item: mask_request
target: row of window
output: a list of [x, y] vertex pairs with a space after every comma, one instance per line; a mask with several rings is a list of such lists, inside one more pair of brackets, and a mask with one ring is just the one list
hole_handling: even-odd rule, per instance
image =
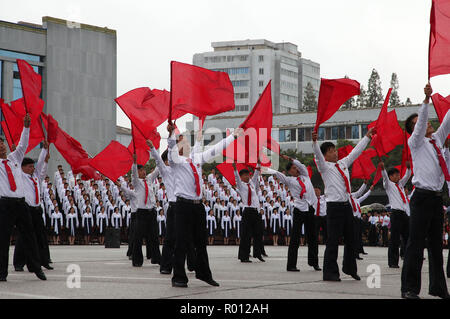
[[286, 76], [294, 78], [298, 78], [298, 73], [293, 71], [282, 68], [281, 69], [281, 74]]
[[247, 92], [243, 93], [235, 93], [235, 99], [247, 99], [249, 97], [249, 93]]
[[205, 63], [217, 63], [232, 62], [239, 61], [244, 62], [248, 60], [248, 55], [235, 55], [233, 56], [217, 56], [205, 57], [204, 59]]
[[289, 65], [296, 66], [298, 65], [297, 60], [292, 59], [284, 56], [281, 56], [281, 62], [285, 63]]
[[231, 82], [234, 88], [235, 87], [247, 87], [249, 85], [249, 81], [247, 80], [237, 80], [235, 81], [231, 81]]
[[[328, 140], [351, 139], [358, 139], [363, 136], [367, 133], [367, 124], [360, 125], [327, 127], [323, 127], [319, 128], [318, 135], [318, 140]], [[279, 142], [293, 142], [300, 141], [298, 142], [311, 141], [312, 139], [312, 132], [313, 128], [301, 128], [295, 129], [285, 129], [279, 130]]]
[[298, 84], [282, 80], [281, 81], [281, 87], [293, 90], [298, 90]]
[[280, 99], [291, 103], [298, 103], [298, 97], [282, 93], [280, 93]]
[[234, 110], [232, 111], [235, 112], [245, 112], [249, 111], [249, 105], [236, 105]]
[[230, 75], [247, 74], [249, 73], [249, 68], [247, 67], [243, 67], [241, 68], [230, 68], [218, 69], [214, 69], [211, 71], [216, 71], [228, 73], [226, 74]]

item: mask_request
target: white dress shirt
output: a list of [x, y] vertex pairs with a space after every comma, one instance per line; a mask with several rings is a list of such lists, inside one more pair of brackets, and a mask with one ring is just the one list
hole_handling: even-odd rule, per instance
[[[243, 206], [244, 204], [244, 209], [248, 207], [256, 209], [259, 209], [260, 207], [259, 199], [257, 193], [258, 180], [260, 175], [260, 169], [255, 169], [253, 177], [249, 180], [249, 184], [242, 181], [236, 169], [234, 172], [236, 183], [236, 188], [242, 200]], [[251, 190], [251, 206], [248, 205], [248, 199], [249, 193], [248, 191], [249, 185]]]
[[[147, 176], [145, 180], [139, 178], [138, 173], [137, 164], [133, 164], [132, 169], [132, 182], [136, 194], [137, 204], [138, 209], [153, 209], [156, 203], [155, 197], [152, 186], [152, 181], [158, 176], [159, 172], [158, 168], [155, 168], [155, 170]], [[143, 183], [147, 183], [148, 189], [148, 194], [147, 203], [145, 204], [146, 197], [145, 184]]]
[[320, 200], [320, 211], [318, 216], [323, 217], [327, 215], [326, 212], [327, 205], [326, 200], [324, 195], [321, 195], [317, 200], [315, 205], [313, 206], [315, 210], [315, 215], [317, 215], [317, 207]]
[[[429, 141], [431, 140], [425, 137], [428, 123], [428, 110], [429, 104], [423, 104], [420, 108], [418, 114], [418, 118], [413, 132], [408, 141], [409, 148], [410, 147], [414, 170], [414, 174], [412, 182], [415, 187], [427, 190], [436, 191], [441, 191], [445, 181], [445, 178], [439, 163], [436, 151], [433, 145]], [[432, 134], [432, 138], [436, 141], [437, 146], [443, 151], [443, 146], [450, 132], [450, 114], [448, 111], [438, 130]]]
[[152, 158], [154, 158], [158, 169], [162, 177], [164, 184], [166, 188], [166, 196], [168, 201], [171, 202], [175, 202], [176, 198], [174, 193], [174, 189], [175, 177], [170, 166], [165, 165], [159, 154], [155, 148], [153, 148], [155, 147], [151, 148], [151, 153]]
[[168, 155], [170, 165], [172, 168], [175, 179], [175, 196], [191, 200], [201, 200], [202, 196], [201, 191], [203, 185], [202, 172], [202, 164], [207, 162], [219, 155], [221, 155], [223, 150], [234, 141], [234, 136], [230, 135], [225, 139], [216, 144], [212, 147], [203, 152], [198, 152], [199, 144], [197, 141], [189, 157], [198, 175], [200, 186], [200, 193], [198, 196], [196, 192], [196, 187], [194, 174], [190, 164], [189, 163], [187, 158], [180, 156], [174, 133], [168, 140], [169, 148]]
[[[398, 189], [395, 183], [390, 180], [386, 171], [387, 170], [382, 170], [383, 181], [383, 185], [385, 189], [387, 196], [388, 196], [391, 209], [399, 210], [407, 213], [409, 204], [407, 196], [405, 192], [404, 187], [408, 181], [411, 175], [411, 171], [412, 170], [408, 169], [402, 179], [398, 183]], [[400, 191], [403, 194], [405, 201], [404, 203], [401, 195]]]
[[[26, 202], [29, 206], [36, 207], [40, 206], [41, 198], [41, 189], [39, 186], [42, 180], [45, 178], [47, 170], [47, 163], [45, 162], [45, 158], [47, 155], [47, 151], [44, 147], [41, 152], [37, 163], [35, 168], [35, 172], [31, 175], [27, 174], [22, 171], [22, 176], [24, 189], [24, 193]], [[35, 184], [36, 182], [38, 193], [38, 204], [36, 204], [36, 199]]]
[[[336, 163], [327, 162], [324, 157], [317, 142], [313, 142], [313, 149], [318, 169], [322, 176], [325, 186], [325, 195], [327, 202], [346, 202], [350, 200], [350, 195], [347, 190], [344, 180], [340, 172], [335, 166]], [[359, 157], [370, 141], [369, 137], [365, 136], [357, 145], [348, 156], [342, 159], [337, 162], [341, 169], [344, 173], [350, 183], [349, 169], [353, 162]]]

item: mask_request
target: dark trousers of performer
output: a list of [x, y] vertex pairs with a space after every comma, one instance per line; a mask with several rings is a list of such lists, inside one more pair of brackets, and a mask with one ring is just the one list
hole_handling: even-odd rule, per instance
[[391, 226], [390, 230], [391, 232], [391, 237], [389, 242], [388, 255], [388, 264], [390, 267], [394, 266], [398, 266], [399, 260], [399, 250], [401, 243], [400, 237], [403, 241], [403, 243], [407, 241], [409, 234], [408, 216], [407, 216], [406, 212], [399, 210], [392, 210], [390, 218]]
[[150, 210], [138, 209], [136, 213], [136, 228], [134, 236], [133, 252], [132, 257], [132, 264], [137, 267], [142, 266], [143, 262], [142, 245], [144, 237], [145, 238], [147, 246], [150, 246], [151, 254], [151, 260], [152, 264], [159, 264], [160, 262], [161, 256], [159, 248], [158, 231], [158, 227], [156, 217], [156, 211], [153, 209]]
[[[40, 264], [42, 266], [48, 266], [50, 259], [49, 248], [46, 231], [43, 221], [42, 216], [42, 207], [33, 207], [26, 205], [27, 209], [32, 221], [33, 231], [35, 236], [38, 249]], [[16, 239], [13, 260], [14, 267], [19, 268], [23, 268], [27, 262], [27, 258], [24, 245], [24, 240], [22, 234], [19, 233]]]
[[[266, 230], [266, 228], [264, 223], [261, 219], [260, 221], [261, 236], [261, 240], [260, 251], [262, 256], [267, 257], [266, 250], [265, 252], [264, 239], [264, 234]], [[253, 257], [256, 258], [257, 258], [256, 254], [255, 253], [255, 247], [253, 244]], [[242, 239], [242, 236], [241, 237]]]
[[326, 216], [315, 216], [316, 231], [317, 237], [318, 237], [320, 233], [320, 229], [322, 229], [322, 234], [323, 244], [326, 244], [328, 236], [327, 233], [327, 220]]
[[298, 250], [299, 249], [302, 226], [305, 225], [305, 235], [308, 246], [308, 266], [318, 266], [318, 248], [316, 231], [314, 215], [314, 210], [311, 206], [308, 211], [301, 211], [296, 208], [294, 209], [293, 218], [293, 224], [291, 236], [291, 240], [289, 245], [288, 252], [287, 269], [293, 269], [297, 268]]
[[372, 246], [377, 246], [378, 240], [377, 228], [376, 225], [372, 224], [370, 224], [369, 229], [369, 245]]
[[31, 217], [25, 203], [25, 199], [9, 198], [3, 198], [0, 199], [0, 278], [6, 278], [8, 274], [8, 265], [9, 253], [10, 239], [13, 227], [16, 226], [20, 235], [23, 240], [23, 248], [26, 258], [26, 262], [31, 272], [37, 272], [41, 271], [40, 261], [38, 249], [32, 223]]
[[[166, 225], [166, 233], [164, 239], [160, 268], [160, 271], [166, 271], [171, 272], [173, 268], [174, 259], [175, 243], [175, 220], [176, 202], [170, 202], [169, 207], [167, 212]], [[192, 244], [188, 249], [187, 258], [187, 265], [189, 270], [191, 271], [195, 270], [195, 250]]]
[[354, 225], [354, 240], [355, 254], [355, 258], [358, 258], [360, 253], [361, 253], [362, 240], [362, 236], [360, 219], [357, 217], [353, 217]]
[[402, 277], [401, 292], [412, 292], [418, 295], [421, 289], [421, 273], [423, 261], [423, 253], [425, 246], [425, 239], [427, 239], [428, 248], [429, 270], [429, 293], [436, 295], [444, 295], [448, 293], [446, 281], [443, 266], [443, 243], [442, 239], [443, 219], [442, 209], [443, 201], [441, 193], [424, 190], [416, 188], [410, 202], [411, 213], [410, 220], [410, 230], [402, 271]]
[[128, 232], [128, 245], [127, 256], [130, 257], [132, 256], [134, 243], [134, 239], [136, 224], [136, 213], [134, 212], [132, 212], [130, 218], [130, 222]]
[[389, 228], [386, 226], [382, 226], [381, 230], [382, 236], [382, 245], [383, 247], [387, 247], [388, 245], [388, 240]]
[[251, 238], [253, 238], [253, 255], [255, 258], [262, 257], [261, 249], [262, 245], [263, 231], [261, 225], [262, 222], [261, 217], [258, 213], [257, 209], [248, 207], [243, 210], [241, 229], [241, 239], [239, 247], [238, 258], [240, 260], [248, 260], [250, 256]]
[[212, 274], [209, 265], [207, 250], [207, 232], [204, 205], [199, 201], [193, 201], [181, 198], [177, 198], [175, 213], [175, 246], [173, 272], [172, 282], [183, 283], [188, 283], [188, 279], [186, 275], [185, 266], [185, 259], [190, 246], [193, 244], [195, 251], [195, 258], [194, 267], [197, 279], [204, 280], [208, 280], [212, 279]]
[[357, 274], [357, 266], [354, 251], [355, 251], [354, 244], [354, 228], [353, 211], [350, 202], [327, 202], [327, 217], [328, 239], [326, 246], [324, 257], [323, 274], [323, 280], [333, 280], [339, 278], [340, 274], [337, 262], [339, 241], [340, 237], [344, 236], [344, 251], [343, 266], [342, 270], [346, 274], [352, 275]]

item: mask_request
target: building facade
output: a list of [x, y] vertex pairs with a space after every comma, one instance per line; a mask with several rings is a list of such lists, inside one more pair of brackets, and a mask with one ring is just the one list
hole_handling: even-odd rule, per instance
[[214, 51], [196, 54], [192, 57], [194, 65], [216, 71], [222, 71], [229, 74], [235, 93], [235, 110], [224, 114], [229, 116], [248, 114], [262, 93], [267, 84], [272, 80], [272, 87], [273, 109], [274, 114], [293, 113], [303, 110], [303, 101], [304, 91], [309, 81], [313, 87], [317, 98], [320, 85], [320, 64], [303, 58], [296, 45], [291, 43], [275, 43], [262, 39], [260, 40], [251, 40], [216, 42], [211, 43]]
[[[4, 99], [6, 103], [22, 97], [20, 82], [16, 62], [18, 58], [26, 60], [38, 72], [42, 75], [42, 98], [45, 102], [44, 112], [50, 114], [58, 121], [61, 128], [80, 142], [90, 155], [94, 156], [104, 148], [112, 140], [116, 140], [116, 106], [114, 100], [116, 96], [117, 76], [117, 42], [115, 30], [77, 23], [50, 17], [42, 17], [42, 26], [23, 22], [15, 23], [0, 21], [0, 97]], [[49, 164], [49, 172], [56, 170], [57, 164], [66, 163], [54, 147], [51, 148], [51, 160]], [[26, 155], [34, 158], [38, 158], [39, 148]]]

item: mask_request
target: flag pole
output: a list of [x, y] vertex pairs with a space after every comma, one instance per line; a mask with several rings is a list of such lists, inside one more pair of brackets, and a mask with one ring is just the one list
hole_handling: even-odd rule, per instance
[[12, 145], [10, 146], [15, 145], [14, 142], [12, 135], [10, 131], [9, 125], [8, 124], [6, 118], [4, 118], [4, 121], [6, 125], [10, 139], [12, 144]]
[[172, 79], [173, 78], [172, 75], [173, 61], [171, 61], [170, 66], [170, 96], [169, 107], [168, 122], [171, 126], [172, 124], [172, 90], [173, 92]]

